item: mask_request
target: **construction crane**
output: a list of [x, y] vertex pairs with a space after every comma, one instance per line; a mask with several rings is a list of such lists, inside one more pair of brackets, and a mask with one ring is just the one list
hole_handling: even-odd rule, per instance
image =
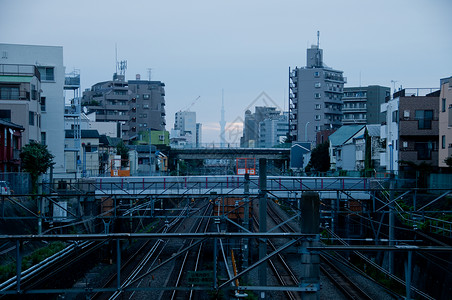
[[179, 111], [187, 111], [197, 102], [200, 97], [199, 95], [194, 101], [185, 108]]

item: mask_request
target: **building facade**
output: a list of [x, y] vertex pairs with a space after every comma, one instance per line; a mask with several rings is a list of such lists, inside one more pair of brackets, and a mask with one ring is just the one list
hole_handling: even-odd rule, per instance
[[339, 128], [342, 124], [342, 104], [343, 88], [346, 81], [342, 71], [336, 70], [325, 66], [323, 62], [323, 50], [316, 46], [307, 49], [307, 60], [306, 67], [300, 68], [297, 67], [289, 71], [290, 84], [289, 85], [289, 109], [290, 133], [294, 141], [307, 141], [314, 142], [316, 137], [316, 132], [327, 129]]
[[[39, 90], [36, 87], [37, 95], [36, 105], [39, 103], [39, 108], [32, 108], [30, 111], [34, 114], [33, 119], [30, 113], [24, 132], [25, 139], [32, 139], [40, 142], [48, 146], [48, 150], [54, 157], [54, 176], [65, 173], [64, 156], [64, 139], [65, 135], [64, 128], [64, 90], [65, 72], [63, 62], [63, 48], [59, 46], [43, 46], [29, 45], [7, 44], [0, 44], [0, 64], [32, 65], [36, 67], [40, 75], [41, 86]], [[33, 126], [40, 127], [40, 131], [36, 128], [36, 132], [33, 137], [27, 137], [25, 131], [29, 130], [30, 133], [35, 130]]]
[[381, 111], [386, 114], [386, 120], [381, 127], [380, 137], [385, 140], [386, 148], [380, 161], [381, 165], [386, 167], [387, 171], [398, 173], [399, 171], [408, 169], [404, 162], [408, 161], [418, 164], [423, 162], [429, 164], [434, 167], [438, 167], [438, 140], [439, 128], [438, 124], [439, 106], [439, 91], [432, 92], [432, 89], [403, 89], [393, 94], [393, 99], [381, 105]]
[[240, 143], [240, 147], [251, 148], [259, 147], [260, 135], [260, 123], [266, 119], [271, 120], [275, 120], [281, 117], [281, 112], [275, 109], [277, 107], [267, 107], [255, 106], [255, 111], [253, 114], [249, 109], [245, 113], [245, 117], [243, 127], [243, 135], [241, 138]]
[[172, 145], [176, 146], [187, 147], [201, 147], [201, 139], [202, 135], [201, 131], [202, 127], [200, 123], [196, 123], [196, 112], [186, 111], [180, 111], [175, 113], [175, 121], [174, 128], [171, 132], [171, 141]]
[[452, 156], [452, 77], [441, 79], [440, 95], [439, 100], [440, 100], [439, 107], [439, 154], [438, 163], [440, 168], [445, 168], [449, 166], [445, 163], [445, 159]]
[[24, 129], [22, 126], [0, 119], [0, 172], [18, 172], [20, 169], [20, 153], [22, 146], [21, 136]]
[[380, 124], [385, 121], [385, 117], [383, 113], [380, 112], [380, 108], [381, 104], [385, 103], [386, 98], [390, 96], [390, 88], [375, 85], [364, 87], [345, 87], [342, 99], [343, 103], [342, 108], [343, 116], [342, 121], [343, 125], [356, 124]]
[[138, 80], [128, 80], [128, 86], [131, 93], [131, 98], [129, 102], [129, 119], [122, 131], [127, 132], [124, 139], [131, 141], [137, 139], [139, 132], [146, 131], [164, 131], [166, 123], [165, 112], [165, 84], [159, 81], [154, 81]]
[[259, 123], [259, 140], [258, 147], [263, 148], [271, 148], [278, 144], [283, 143], [287, 135], [289, 125], [288, 124], [288, 113], [281, 115], [276, 118], [269, 118], [265, 119]]

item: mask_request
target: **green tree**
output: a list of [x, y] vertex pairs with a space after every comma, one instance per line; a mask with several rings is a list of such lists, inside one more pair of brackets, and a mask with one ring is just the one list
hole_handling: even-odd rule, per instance
[[128, 165], [129, 155], [129, 150], [122, 141], [116, 146], [116, 154], [121, 156], [121, 165], [122, 167], [126, 167]]
[[20, 154], [22, 169], [26, 172], [30, 173], [31, 178], [32, 182], [32, 193], [37, 193], [37, 187], [38, 177], [42, 174], [46, 173], [49, 168], [53, 165], [53, 160], [54, 156], [48, 151], [47, 146], [36, 142], [31, 142], [23, 147]]
[[448, 156], [450, 157], [447, 157], [444, 161], [448, 166], [448, 167], [452, 168], [452, 156]]
[[309, 164], [310, 168], [313, 169], [318, 172], [327, 172], [330, 168], [329, 144], [328, 142], [327, 142], [315, 146], [317, 147], [313, 149], [311, 153], [311, 158]]

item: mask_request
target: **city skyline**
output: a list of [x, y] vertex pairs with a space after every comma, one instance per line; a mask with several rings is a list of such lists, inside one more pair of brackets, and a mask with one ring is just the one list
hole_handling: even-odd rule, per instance
[[[247, 107], [264, 91], [282, 110], [287, 110], [288, 94], [288, 67], [304, 67], [306, 49], [317, 42], [316, 32], [320, 30], [320, 46], [324, 51], [324, 60], [326, 64], [344, 72], [347, 82], [346, 87], [368, 85], [439, 88], [439, 80], [452, 74], [452, 64], [448, 55], [452, 49], [452, 38], [448, 32], [450, 25], [447, 12], [452, 10], [452, 4], [447, 1], [381, 1], [378, 6], [371, 2], [348, 1], [342, 5], [333, 1], [324, 1], [320, 4], [291, 1], [280, 3], [250, 1], [243, 3], [238, 1], [215, 3], [208, 1], [154, 3], [135, 1], [125, 6], [123, 2], [115, 1], [78, 2], [30, 1], [25, 0], [11, 1], [0, 0], [0, 39], [2, 43], [63, 46], [65, 71], [80, 70], [83, 90], [101, 81], [111, 80], [115, 71], [116, 45], [118, 61], [128, 60], [126, 79], [133, 80], [140, 73], [142, 79], [148, 79], [150, 68], [151, 79], [165, 82], [166, 88], [167, 131], [174, 125], [174, 113], [185, 108], [200, 96], [190, 110], [197, 112], [199, 122], [203, 124], [203, 142], [220, 142], [220, 128], [222, 89], [224, 89], [226, 129], [239, 127]], [[227, 133], [226, 140], [233, 142], [231, 135]]]

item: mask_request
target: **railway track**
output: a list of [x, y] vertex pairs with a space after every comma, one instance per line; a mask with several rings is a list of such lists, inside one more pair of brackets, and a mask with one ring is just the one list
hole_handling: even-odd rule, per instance
[[[333, 264], [329, 258], [324, 255], [320, 254], [321, 261], [320, 264], [320, 269], [323, 274], [328, 277], [333, 284], [338, 288], [347, 299], [358, 299], [362, 300], [371, 299], [373, 298], [370, 296], [352, 281], [350, 280], [346, 274]], [[280, 224], [284, 222], [284, 218], [280, 216], [280, 215], [273, 206], [274, 205], [269, 205], [268, 214], [276, 224]], [[279, 227], [285, 232], [296, 232], [287, 222], [283, 225]]]
[[[98, 242], [86, 241], [78, 244], [76, 243], [70, 245], [61, 251], [55, 254], [36, 265], [28, 269], [21, 272], [20, 283], [21, 290], [25, 291], [41, 285], [48, 281], [66, 268], [104, 245], [105, 241]], [[0, 295], [10, 290], [17, 288], [17, 276], [16, 276], [4, 282], [0, 286]]]

